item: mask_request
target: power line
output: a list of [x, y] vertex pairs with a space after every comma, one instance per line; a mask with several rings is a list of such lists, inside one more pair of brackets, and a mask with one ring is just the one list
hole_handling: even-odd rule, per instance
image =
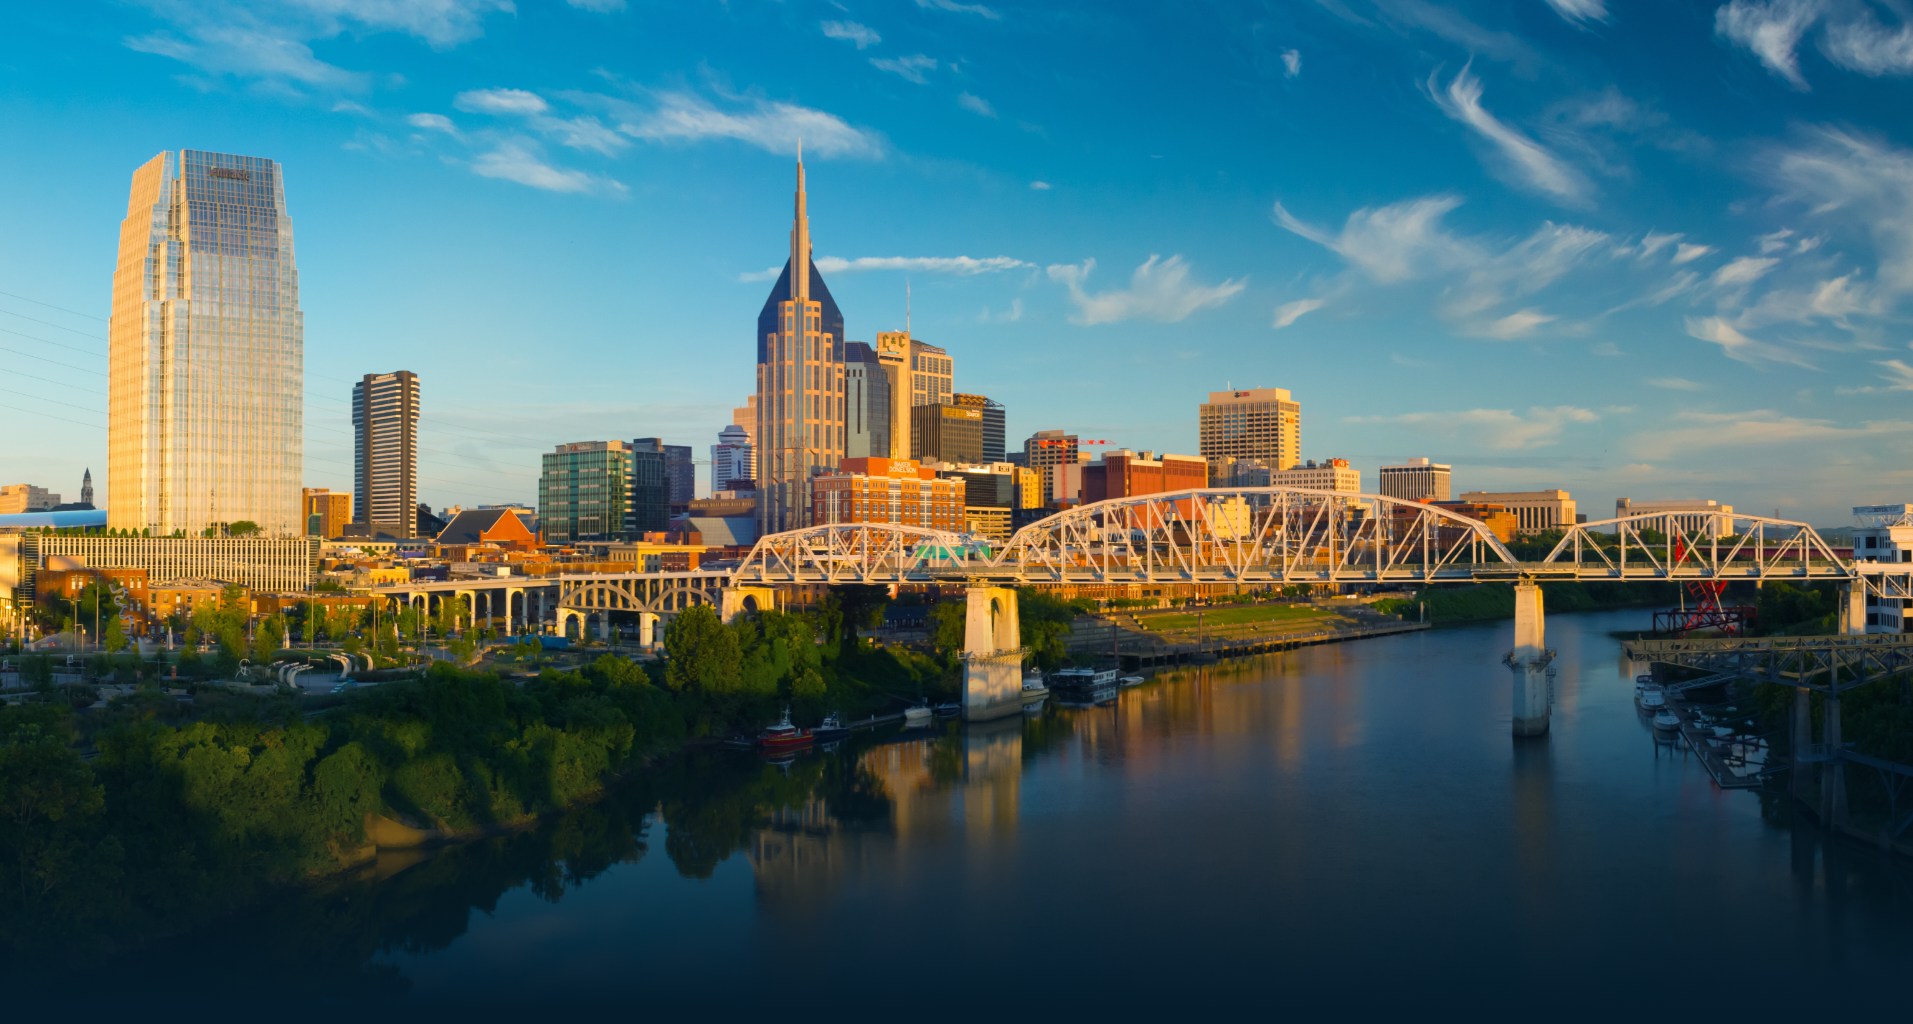
[[59, 306], [49, 303], [8, 292], [0, 291], [0, 296], [6, 296], [74, 315], [107, 323], [107, 318], [100, 317]]

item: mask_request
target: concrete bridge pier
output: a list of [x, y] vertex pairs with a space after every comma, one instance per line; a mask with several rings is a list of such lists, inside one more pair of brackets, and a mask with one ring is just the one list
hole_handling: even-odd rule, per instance
[[1016, 591], [1005, 587], [973, 586], [967, 590], [964, 662], [963, 711], [966, 721], [981, 721], [1006, 717], [1021, 713], [1023, 655], [1027, 652], [1020, 645], [1020, 627]]
[[1553, 652], [1545, 647], [1542, 593], [1536, 583], [1524, 581], [1515, 586], [1514, 647], [1503, 660], [1513, 674], [1512, 731], [1515, 737], [1538, 737], [1548, 733], [1551, 710], [1551, 685]]
[[655, 647], [661, 640], [659, 633], [660, 616], [656, 613], [640, 611], [638, 615], [638, 627], [637, 638], [640, 645], [646, 648]]
[[1836, 678], [1829, 687], [1823, 703], [1823, 729], [1826, 757], [1820, 774], [1821, 790], [1819, 804], [1819, 814], [1823, 825], [1832, 828], [1843, 826], [1848, 818], [1847, 798], [1842, 761], [1839, 754], [1842, 748], [1841, 725], [1841, 701]]
[[731, 622], [740, 614], [762, 610], [775, 610], [776, 591], [770, 587], [745, 586], [741, 587], [726, 587], [720, 592], [720, 619], [727, 624]]
[[1838, 627], [1841, 634], [1864, 634], [1866, 630], [1865, 606], [1866, 602], [1866, 588], [1862, 582], [1855, 580], [1843, 584], [1840, 589]]

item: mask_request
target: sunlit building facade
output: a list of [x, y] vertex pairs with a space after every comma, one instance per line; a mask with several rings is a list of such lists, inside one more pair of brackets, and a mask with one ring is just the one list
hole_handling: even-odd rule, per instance
[[810, 522], [812, 477], [835, 469], [843, 457], [845, 441], [843, 382], [844, 319], [811, 258], [804, 170], [800, 152], [797, 164], [794, 218], [790, 239], [790, 257], [761, 311], [757, 328], [757, 428], [755, 432], [761, 533], [770, 533], [803, 527]]
[[109, 330], [108, 525], [114, 529], [196, 534], [213, 524], [252, 520], [269, 536], [295, 536], [304, 532], [301, 502], [303, 383], [303, 329], [290, 219], [287, 215], [280, 164], [261, 158], [186, 150], [159, 154], [135, 172], [120, 237]]
[[365, 375], [353, 388], [352, 408], [355, 442], [355, 482], [353, 522], [368, 527], [368, 536], [383, 533], [406, 538], [416, 533], [418, 485], [418, 425], [420, 413], [420, 385], [417, 375], [407, 370]]
[[1258, 460], [1273, 470], [1285, 470], [1300, 461], [1300, 408], [1288, 389], [1262, 388], [1257, 389], [1211, 392], [1199, 410], [1199, 453], [1210, 462], [1212, 473], [1221, 473], [1228, 458], [1250, 458]]

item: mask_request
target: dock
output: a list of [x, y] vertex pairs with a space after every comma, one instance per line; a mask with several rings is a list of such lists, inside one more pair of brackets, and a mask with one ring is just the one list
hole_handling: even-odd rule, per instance
[[[1767, 777], [1782, 769], [1765, 763], [1764, 759], [1772, 750], [1765, 737], [1740, 734], [1730, 737], [1719, 737], [1714, 734], [1713, 727], [1698, 721], [1706, 706], [1687, 701], [1685, 694], [1670, 687], [1666, 690], [1668, 709], [1680, 719], [1679, 733], [1688, 748], [1694, 752], [1708, 772], [1717, 788], [1728, 790], [1761, 788]], [[1763, 756], [1762, 762], [1750, 765], [1745, 754], [1758, 750]]]

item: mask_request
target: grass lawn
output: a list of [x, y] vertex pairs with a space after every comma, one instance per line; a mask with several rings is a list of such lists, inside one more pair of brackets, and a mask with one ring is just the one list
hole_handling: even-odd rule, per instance
[[[1202, 614], [1201, 625], [1207, 629], [1237, 625], [1266, 624], [1302, 625], [1318, 623], [1339, 618], [1334, 613], [1313, 607], [1281, 604], [1225, 606], [1207, 609]], [[1198, 628], [1197, 615], [1193, 612], [1175, 612], [1162, 614], [1142, 614], [1137, 617], [1143, 628], [1156, 632]]]

